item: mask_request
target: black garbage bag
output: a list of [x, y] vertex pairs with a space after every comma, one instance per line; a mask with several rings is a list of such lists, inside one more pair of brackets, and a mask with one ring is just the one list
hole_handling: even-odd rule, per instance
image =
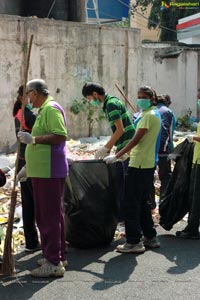
[[185, 140], [175, 148], [173, 153], [175, 161], [175, 165], [169, 184], [161, 201], [159, 207], [160, 221], [160, 225], [166, 230], [171, 230], [174, 224], [181, 220], [189, 210], [190, 206], [189, 200], [189, 196], [190, 176], [192, 164], [193, 152], [194, 145]]
[[70, 166], [69, 175], [66, 181], [64, 192], [65, 220], [66, 224], [66, 239], [73, 247], [82, 248], [88, 248], [108, 245], [113, 239], [114, 234], [117, 225], [118, 207], [116, 199], [117, 199], [118, 188], [116, 184], [116, 168], [119, 163], [107, 165], [102, 161], [92, 160], [87, 161], [76, 161]]

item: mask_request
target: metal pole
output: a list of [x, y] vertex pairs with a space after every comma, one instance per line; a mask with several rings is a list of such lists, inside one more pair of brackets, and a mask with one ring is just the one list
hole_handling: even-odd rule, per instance
[[77, 0], [77, 18], [78, 22], [82, 22], [85, 23], [86, 21], [86, 0]]

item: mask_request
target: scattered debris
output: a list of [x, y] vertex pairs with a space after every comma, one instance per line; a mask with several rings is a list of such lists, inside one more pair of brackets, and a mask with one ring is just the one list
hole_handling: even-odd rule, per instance
[[[94, 159], [94, 155], [96, 150], [103, 146], [108, 141], [109, 137], [100, 137], [98, 140], [95, 136], [91, 138], [83, 138], [79, 140], [72, 140], [67, 141], [67, 156], [73, 160], [90, 160]], [[7, 177], [7, 182], [5, 186], [0, 189], [0, 256], [2, 256], [4, 247], [4, 240], [7, 226], [9, 210], [11, 195], [13, 184], [14, 168], [8, 168]], [[17, 195], [17, 203], [15, 213], [15, 218], [13, 230], [13, 252], [14, 254], [21, 250], [21, 246], [24, 245], [25, 241], [23, 230], [22, 213], [21, 200], [20, 185], [19, 187], [19, 191]], [[159, 197], [160, 183], [157, 171], [155, 173], [155, 182], [154, 180], [157, 208], [152, 213], [152, 215], [155, 226], [159, 226], [159, 218], [160, 218], [158, 209]], [[176, 146], [185, 139], [185, 136], [191, 132], [181, 132], [175, 131], [174, 140], [174, 146]], [[119, 223], [115, 233], [114, 240], [117, 240], [125, 236], [125, 227], [123, 223]], [[115, 149], [111, 152], [114, 153]]]

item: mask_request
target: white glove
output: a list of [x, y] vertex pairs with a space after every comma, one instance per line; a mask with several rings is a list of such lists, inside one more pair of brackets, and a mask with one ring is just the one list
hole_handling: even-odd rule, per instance
[[103, 147], [98, 150], [97, 151], [95, 154], [95, 159], [102, 159], [108, 155], [109, 155], [110, 151], [111, 150], [107, 148], [103, 146]]
[[106, 162], [106, 164], [111, 164], [116, 162], [117, 160], [116, 156], [114, 155], [110, 155], [112, 156], [108, 156], [103, 159], [104, 162]]
[[193, 141], [193, 137], [195, 136], [191, 135], [187, 135], [186, 138], [189, 143], [192, 143]]
[[21, 182], [23, 182], [27, 180], [26, 173], [26, 166], [23, 166], [19, 172], [18, 173], [16, 177], [16, 181], [18, 184], [19, 180]]
[[17, 135], [21, 143], [27, 144], [31, 144], [32, 142], [32, 135], [30, 133], [22, 131], [19, 131]]

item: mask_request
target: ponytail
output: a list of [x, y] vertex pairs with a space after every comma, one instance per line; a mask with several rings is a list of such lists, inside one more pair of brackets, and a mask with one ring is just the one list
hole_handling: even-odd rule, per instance
[[21, 110], [22, 104], [22, 103], [20, 99], [20, 96], [23, 96], [23, 86], [21, 85], [18, 90], [17, 92], [18, 94], [17, 99], [14, 104], [13, 111], [13, 118], [17, 113], [20, 108]]

